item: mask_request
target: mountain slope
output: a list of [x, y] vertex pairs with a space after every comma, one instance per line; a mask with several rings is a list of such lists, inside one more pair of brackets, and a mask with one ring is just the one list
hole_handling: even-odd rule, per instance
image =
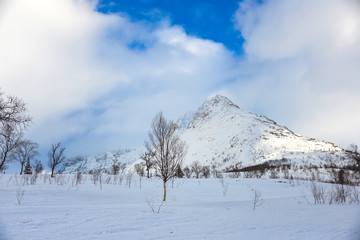
[[[298, 165], [320, 165], [326, 163], [325, 159], [331, 157], [331, 159], [338, 159], [344, 156], [344, 150], [332, 143], [318, 140], [302, 136], [293, 132], [287, 128], [264, 116], [258, 115], [248, 112], [236, 105], [227, 98], [218, 94], [207, 99], [199, 108], [195, 113], [191, 112], [187, 112], [180, 118], [176, 122], [179, 127], [178, 133], [181, 139], [187, 143], [188, 147], [188, 151], [183, 166], [190, 165], [195, 161], [199, 161], [201, 165], [209, 165], [216, 166], [219, 170], [223, 170], [249, 166], [259, 164], [271, 160], [277, 160], [284, 159]], [[140, 155], [144, 148], [140, 147], [132, 150], [122, 150], [96, 155], [98, 156], [78, 157], [72, 159], [63, 166], [62, 171], [65, 173], [80, 171], [85, 172], [95, 169], [103, 171], [110, 169], [114, 159], [116, 159], [124, 166], [129, 166], [128, 171], [132, 171], [134, 169], [132, 165], [140, 160]]]
[[215, 164], [223, 168], [237, 165], [241, 162], [243, 166], [253, 165], [270, 160], [281, 159], [292, 154], [320, 152], [342, 152], [343, 150], [332, 143], [321, 141], [299, 135], [269, 119], [266, 117], [247, 112], [233, 103], [227, 98], [223, 96], [217, 95], [207, 99], [197, 111], [193, 119], [185, 131], [181, 134], [181, 138], [188, 143], [189, 148], [187, 156], [185, 161], [185, 165], [189, 165], [194, 161], [198, 161], [203, 164]]

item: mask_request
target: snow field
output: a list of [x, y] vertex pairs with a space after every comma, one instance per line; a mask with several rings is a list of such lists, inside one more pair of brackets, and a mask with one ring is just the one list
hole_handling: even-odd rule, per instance
[[[58, 178], [58, 185], [53, 179], [50, 185], [48, 176], [40, 174], [35, 185], [24, 184], [19, 175], [0, 175], [0, 239], [12, 240], [19, 239], [212, 239], [345, 239], [357, 240], [360, 235], [360, 209], [358, 204], [330, 205], [314, 205], [310, 189], [311, 182], [295, 180], [293, 184], [283, 179], [245, 179], [241, 178], [207, 179], [176, 179], [168, 182], [168, 191], [167, 200], [161, 207], [159, 213], [156, 213], [162, 198], [162, 180], [141, 178], [137, 175], [132, 176], [130, 189], [124, 176], [121, 185], [119, 176], [114, 180], [114, 176], [102, 175], [102, 185], [93, 183], [91, 175], [83, 175], [83, 182], [75, 186], [75, 175], [69, 174]], [[253, 210], [253, 198], [255, 189], [261, 194], [262, 205]], [[20, 206], [17, 200], [16, 193], [19, 188], [25, 191]], [[329, 188], [332, 184], [317, 183]], [[154, 214], [149, 204], [156, 210]]]

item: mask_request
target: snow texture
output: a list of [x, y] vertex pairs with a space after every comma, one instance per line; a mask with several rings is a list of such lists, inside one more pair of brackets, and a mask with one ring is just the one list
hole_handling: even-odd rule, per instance
[[[0, 239], [8, 240], [39, 239], [75, 239], [79, 240], [104, 239], [208, 239], [277, 239], [322, 239], [357, 240], [360, 236], [360, 209], [358, 204], [330, 205], [314, 205], [310, 191], [310, 182], [295, 180], [292, 185], [288, 180], [256, 179], [177, 179], [168, 185], [168, 201], [163, 204], [158, 213], [153, 213], [147, 202], [157, 210], [162, 198], [162, 180], [139, 178], [136, 174], [132, 178], [132, 183], [130, 188], [123, 182], [119, 185], [119, 176], [103, 176], [102, 189], [93, 183], [90, 175], [85, 175], [81, 184], [74, 185], [75, 175], [57, 176], [57, 183], [46, 175], [40, 175], [35, 185], [28, 185], [24, 179], [14, 175], [0, 175]], [[254, 210], [252, 198], [255, 190], [261, 193], [263, 204]], [[16, 199], [16, 191], [20, 188], [25, 191], [20, 206]], [[332, 184], [318, 183], [325, 187], [330, 188]], [[105, 184], [106, 178], [110, 178], [109, 183]]]

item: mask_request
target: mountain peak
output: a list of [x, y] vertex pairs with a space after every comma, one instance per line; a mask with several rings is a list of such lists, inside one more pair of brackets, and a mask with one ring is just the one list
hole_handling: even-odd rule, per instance
[[213, 106], [232, 106], [238, 108], [239, 108], [238, 106], [234, 104], [231, 100], [224, 96], [218, 94], [214, 94], [216, 95], [209, 96], [203, 104], [204, 107], [204, 105]]
[[192, 121], [189, 126], [190, 129], [196, 125], [201, 124], [201, 122], [206, 121], [213, 117], [213, 116], [220, 115], [218, 114], [223, 115], [230, 112], [237, 111], [235, 112], [241, 111], [245, 111], [239, 107], [226, 97], [219, 94], [208, 97], [206, 100], [198, 109]]

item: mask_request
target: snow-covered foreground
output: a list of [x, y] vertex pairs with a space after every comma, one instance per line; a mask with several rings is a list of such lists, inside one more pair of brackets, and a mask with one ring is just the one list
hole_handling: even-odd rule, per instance
[[[295, 180], [293, 184], [289, 184], [288, 180], [268, 179], [224, 179], [222, 184], [219, 179], [177, 179], [168, 185], [168, 198], [157, 213], [162, 197], [162, 182], [157, 179], [140, 179], [136, 174], [132, 178], [130, 189], [126, 184], [126, 178], [119, 185], [119, 179], [109, 179], [109, 183], [105, 184], [107, 176], [103, 177], [102, 190], [98, 182], [95, 186], [89, 174], [79, 186], [74, 184], [75, 175], [68, 175], [58, 181], [61, 185], [55, 183], [49, 184], [48, 179], [44, 184], [44, 176], [39, 177], [35, 185], [23, 185], [20, 189], [25, 191], [20, 206], [17, 200], [16, 193], [21, 183], [21, 177], [12, 175], [0, 175], [0, 239], [163, 239], [342, 239], [360, 239], [360, 208], [358, 204], [333, 205], [314, 205], [309, 182]], [[263, 204], [254, 210], [252, 197], [255, 189], [262, 194]], [[321, 184], [328, 188], [331, 184]], [[155, 208], [154, 214], [149, 204]]]

